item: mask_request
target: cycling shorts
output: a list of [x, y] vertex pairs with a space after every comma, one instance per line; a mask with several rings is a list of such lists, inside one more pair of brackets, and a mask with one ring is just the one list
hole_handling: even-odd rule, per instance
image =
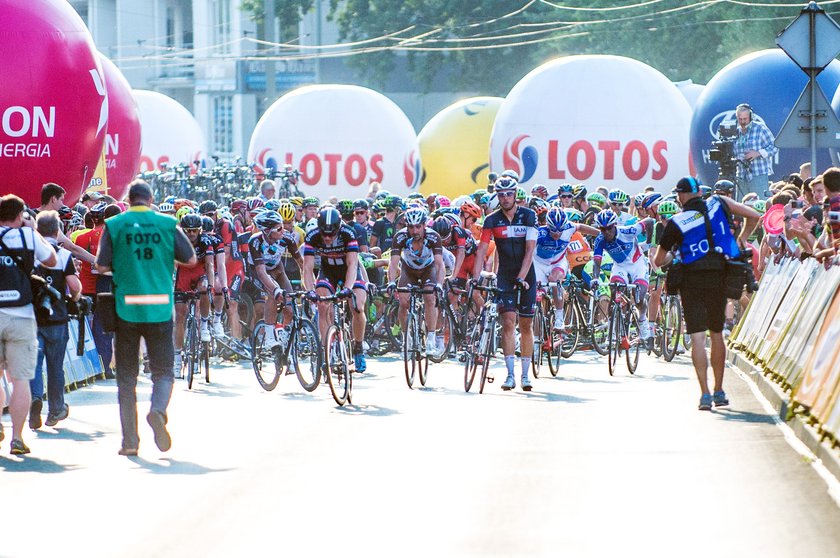
[[561, 271], [561, 275], [559, 279], [561, 282], [568, 275], [569, 269], [569, 264], [567, 259], [563, 258], [559, 261], [555, 263], [544, 262], [535, 258], [533, 262], [537, 281], [541, 283], [547, 283], [551, 274], [555, 269], [559, 269]]
[[633, 262], [628, 261], [621, 263], [614, 263], [612, 269], [610, 279], [610, 283], [619, 282], [627, 284], [632, 283], [647, 287], [648, 285], [648, 264], [646, 258], [640, 258]]
[[[315, 288], [327, 288], [331, 294], [335, 293], [337, 289], [343, 287], [346, 276], [346, 268], [340, 267], [333, 267], [335, 268], [322, 269], [317, 278]], [[357, 266], [357, 276], [352, 288], [366, 290], [367, 284], [362, 275], [362, 265]]]
[[497, 286], [502, 292], [497, 295], [495, 299], [498, 306], [499, 313], [512, 312], [517, 312], [519, 317], [528, 318], [533, 317], [535, 312], [537, 291], [536, 282], [536, 275], [533, 266], [524, 280], [530, 285], [528, 289], [520, 292], [516, 287], [516, 276], [506, 277], [498, 274]]
[[431, 265], [422, 269], [413, 269], [406, 266], [402, 268], [398, 282], [398, 287], [404, 287], [410, 284], [420, 286], [424, 286], [427, 282], [438, 283], [438, 279], [435, 272], [435, 265]]

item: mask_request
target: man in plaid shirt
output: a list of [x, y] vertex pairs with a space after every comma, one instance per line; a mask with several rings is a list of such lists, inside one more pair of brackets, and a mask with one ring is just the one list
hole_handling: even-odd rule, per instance
[[751, 106], [744, 104], [736, 106], [736, 115], [738, 123], [738, 135], [734, 146], [735, 156], [742, 164], [738, 164], [738, 194], [742, 196], [750, 192], [755, 192], [762, 199], [769, 185], [769, 175], [773, 174], [772, 161], [778, 150], [774, 144], [775, 139], [772, 133], [763, 122], [756, 121]]

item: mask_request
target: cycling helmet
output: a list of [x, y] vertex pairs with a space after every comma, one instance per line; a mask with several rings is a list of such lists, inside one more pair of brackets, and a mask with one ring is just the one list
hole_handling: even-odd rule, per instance
[[636, 194], [633, 198], [635, 208], [636, 207], [640, 207], [647, 194], [644, 193], [644, 192]]
[[536, 196], [543, 199], [547, 198], [549, 193], [546, 186], [542, 184], [537, 184], [532, 187], [531, 192], [531, 196]]
[[[499, 202], [498, 195], [495, 193], [489, 195], [486, 204], [488, 208], [488, 211], [496, 211], [499, 207]], [[499, 180], [504, 180], [504, 178], [500, 178]]]
[[452, 231], [452, 223], [448, 217], [444, 216], [440, 216], [435, 219], [433, 223], [432, 228], [439, 234], [442, 239], [446, 239], [451, 235]]
[[518, 173], [514, 170], [506, 169], [500, 174], [499, 178], [506, 177], [513, 179], [514, 181], [518, 183], [520, 181], [520, 177]]
[[766, 212], [766, 208], [767, 202], [764, 200], [757, 200], [753, 205], [752, 207], [761, 214], [763, 214]]
[[305, 229], [305, 233], [308, 234], [312, 231], [317, 229], [318, 227], [318, 222], [317, 218], [311, 218], [306, 224]]
[[205, 233], [210, 232], [214, 230], [215, 224], [212, 218], [208, 216], [202, 216], [201, 218], [202, 228]]
[[230, 209], [231, 213], [239, 213], [243, 212], [248, 209], [247, 202], [241, 199], [237, 199], [231, 202]]
[[78, 211], [74, 211], [71, 219], [68, 226], [71, 228], [81, 228], [84, 224], [84, 220], [82, 216]]
[[201, 229], [203, 228], [201, 216], [195, 213], [190, 212], [182, 216], [179, 220], [181, 228], [185, 230], [190, 229]]
[[586, 195], [586, 201], [591, 205], [597, 208], [602, 209], [607, 205], [607, 198], [598, 192], [594, 192]]
[[194, 209], [190, 207], [183, 207], [176, 211], [175, 216], [179, 221], [183, 218], [183, 216], [190, 214], [195, 214]]
[[370, 206], [369, 202], [365, 199], [357, 199], [353, 204], [354, 210], [367, 210], [371, 207]]
[[316, 197], [307, 197], [303, 199], [303, 206], [304, 208], [309, 207], [318, 207], [320, 206], [320, 202], [318, 198]]
[[568, 216], [562, 209], [554, 207], [549, 210], [546, 219], [546, 223], [549, 230], [553, 232], [559, 232], [564, 229], [568, 221]]
[[724, 180], [719, 180], [715, 183], [714, 188], [714, 192], [731, 193], [735, 191], [735, 185], [732, 181], [723, 179]]
[[285, 201], [280, 203], [279, 208], [277, 211], [281, 217], [285, 222], [294, 222], [296, 215], [296, 209], [293, 203], [289, 201]]
[[161, 203], [159, 207], [159, 211], [160, 213], [171, 214], [175, 212], [173, 203], [164, 202], [162, 203]]
[[264, 201], [257, 197], [247, 199], [247, 206], [248, 210], [251, 214], [253, 216], [264, 208]]
[[574, 198], [580, 200], [585, 198], [587, 194], [587, 188], [582, 184], [578, 184], [573, 187], [572, 191]]
[[198, 209], [198, 213], [202, 215], [206, 215], [209, 213], [214, 213], [217, 211], [218, 207], [215, 201], [211, 200], [206, 200], [200, 204]]
[[662, 199], [662, 195], [658, 192], [654, 192], [646, 195], [643, 199], [641, 203], [641, 207], [645, 209], [649, 209], [655, 204], [659, 203]]
[[73, 209], [67, 206], [62, 206], [58, 211], [59, 218], [64, 221], [69, 221], [72, 217]]
[[610, 203], [621, 204], [626, 204], [629, 199], [629, 195], [618, 187], [609, 191], [608, 198]]
[[304, 203], [304, 199], [302, 197], [298, 196], [293, 196], [288, 200], [296, 209], [301, 208], [303, 208]]
[[318, 228], [324, 233], [330, 234], [333, 233], [337, 233], [342, 224], [341, 216], [338, 210], [333, 207], [326, 207], [320, 211], [317, 220]]
[[461, 214], [472, 217], [476, 219], [481, 219], [482, 213], [480, 207], [471, 201], [465, 201], [461, 206], [460, 210]]
[[387, 210], [384, 204], [381, 200], [377, 200], [372, 204], [371, 209], [374, 214], [379, 213], [383, 213]]
[[336, 207], [341, 215], [345, 218], [349, 217], [353, 215], [354, 207], [353, 201], [344, 199], [338, 202]]
[[384, 200], [390, 196], [391, 194], [389, 191], [385, 190], [381, 190], [375, 195], [375, 200]]
[[283, 221], [282, 217], [276, 211], [266, 210], [254, 217], [254, 225], [259, 229], [263, 231], [267, 231], [283, 225]]
[[89, 213], [91, 217], [94, 221], [101, 221], [105, 210], [108, 205], [106, 202], [98, 202], [90, 208]]
[[603, 229], [612, 226], [616, 225], [618, 222], [618, 217], [615, 212], [609, 209], [605, 209], [597, 214], [595, 220], [598, 227]]
[[440, 195], [435, 198], [435, 205], [439, 208], [447, 208], [451, 207], [451, 200], [446, 196]]
[[472, 198], [475, 203], [479, 203], [483, 196], [487, 194], [488, 193], [486, 189], [481, 188], [474, 191], [471, 195]]
[[508, 176], [500, 176], [494, 184], [494, 192], [507, 191], [515, 191], [517, 187], [517, 181], [512, 178]]
[[386, 209], [393, 210], [398, 210], [403, 207], [403, 203], [402, 199], [398, 196], [394, 195], [390, 195], [384, 200], [384, 204]]
[[164, 202], [167, 203], [174, 204], [177, 198], [173, 195], [172, 195], [165, 197]]
[[657, 213], [661, 216], [666, 217], [670, 217], [681, 211], [677, 203], [671, 200], [666, 200], [659, 203], [656, 209]]
[[571, 184], [562, 184], [558, 189], [558, 193], [563, 194], [572, 194], [573, 192], [573, 188]]
[[279, 199], [270, 199], [266, 201], [262, 209], [269, 211], [278, 211], [280, 207], [281, 203]]
[[527, 198], [527, 194], [525, 190], [525, 189], [520, 186], [519, 185], [516, 189], [516, 194], [515, 198], [517, 201], [526, 200]]
[[483, 205], [485, 206], [489, 204], [491, 196], [496, 195], [487, 193], [482, 196], [478, 202], [479, 205]]
[[549, 211], [550, 205], [544, 200], [538, 197], [535, 197], [530, 199], [529, 206], [530, 208], [535, 211], [538, 216]]
[[418, 207], [412, 207], [406, 211], [405, 215], [405, 219], [406, 225], [414, 225], [425, 224], [428, 219], [428, 214], [424, 208]]
[[443, 217], [449, 220], [453, 227], [456, 226], [461, 226], [461, 223], [459, 218], [457, 214], [453, 213], [447, 213], [440, 215]]
[[568, 217], [569, 221], [575, 223], [582, 222], [583, 218], [583, 212], [574, 208], [565, 208], [564, 211]]
[[194, 204], [191, 200], [180, 198], [173, 202], [176, 212], [183, 207], [187, 207], [194, 208]]
[[421, 200], [425, 202], [427, 202], [427, 198], [422, 194], [418, 192], [413, 192], [406, 197], [407, 200]]
[[703, 199], [706, 199], [711, 196], [713, 192], [711, 187], [704, 185], [700, 185], [700, 192]]

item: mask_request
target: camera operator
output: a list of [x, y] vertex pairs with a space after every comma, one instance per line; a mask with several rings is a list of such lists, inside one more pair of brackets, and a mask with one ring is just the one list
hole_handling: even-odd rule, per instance
[[[18, 455], [29, 453], [29, 449], [22, 440], [23, 426], [30, 408], [31, 396], [29, 382], [34, 377], [38, 350], [37, 331], [33, 305], [33, 295], [30, 278], [36, 260], [48, 266], [54, 266], [58, 260], [55, 252], [33, 228], [33, 221], [24, 219], [25, 203], [17, 196], [10, 194], [0, 198], [0, 368], [5, 370], [12, 386], [12, 392], [9, 406], [12, 422], [11, 454]], [[4, 406], [5, 393], [0, 388], [0, 410]]]
[[737, 181], [740, 196], [752, 191], [762, 198], [769, 185], [769, 176], [773, 174], [773, 168], [772, 161], [778, 150], [774, 144], [775, 139], [772, 133], [764, 123], [757, 121], [751, 107], [747, 104], [741, 104], [736, 107], [736, 115], [738, 123], [737, 132], [734, 148], [734, 154], [740, 163], [737, 172]]
[[[724, 280], [727, 259], [738, 259], [741, 255], [739, 247], [744, 247], [750, 234], [758, 223], [759, 215], [756, 211], [731, 199], [715, 195], [704, 201], [701, 196], [699, 181], [693, 177], [684, 177], [678, 181], [675, 190], [683, 210], [668, 222], [660, 239], [653, 263], [658, 268], [670, 263], [674, 258], [674, 252], [678, 250], [682, 260], [682, 279], [680, 290], [687, 333], [692, 337], [692, 360], [701, 389], [700, 410], [710, 410], [713, 402], [717, 406], [729, 405], [722, 387], [726, 352], [722, 331], [727, 300]], [[714, 374], [714, 396], [710, 395], [707, 380], [708, 359], [705, 346], [706, 329], [711, 337], [711, 361]], [[741, 216], [744, 221], [737, 242], [730, 226], [730, 214]]]
[[69, 416], [69, 406], [64, 401], [65, 378], [63, 369], [65, 352], [69, 337], [68, 323], [69, 319], [65, 294], [68, 293], [72, 301], [78, 300], [81, 294], [81, 283], [77, 275], [71, 252], [57, 244], [60, 230], [59, 216], [56, 211], [41, 211], [36, 220], [37, 230], [56, 252], [57, 262], [53, 267], [39, 263], [34, 270], [55, 290], [54, 297], [49, 300], [49, 309], [36, 308], [37, 334], [39, 349], [35, 377], [30, 383], [32, 402], [30, 407], [29, 424], [31, 429], [36, 430], [41, 427], [42, 398], [44, 393], [43, 363], [46, 359], [48, 411], [46, 425], [52, 427]]

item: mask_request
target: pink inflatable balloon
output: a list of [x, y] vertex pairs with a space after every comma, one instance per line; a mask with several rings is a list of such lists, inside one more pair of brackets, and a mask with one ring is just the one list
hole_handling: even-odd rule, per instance
[[76, 202], [94, 173], [104, 145], [108, 107], [105, 84], [91, 36], [81, 19], [66, 0], [0, 0], [0, 84], [0, 193], [14, 192], [35, 208], [40, 205], [40, 191], [45, 182], [56, 182], [67, 190], [65, 201], [69, 206]]
[[106, 158], [108, 193], [117, 199], [122, 199], [127, 192], [128, 186], [139, 171], [141, 152], [141, 129], [138, 111], [129, 83], [115, 65], [100, 53], [99, 57], [103, 69], [108, 96], [109, 109], [106, 140]]

